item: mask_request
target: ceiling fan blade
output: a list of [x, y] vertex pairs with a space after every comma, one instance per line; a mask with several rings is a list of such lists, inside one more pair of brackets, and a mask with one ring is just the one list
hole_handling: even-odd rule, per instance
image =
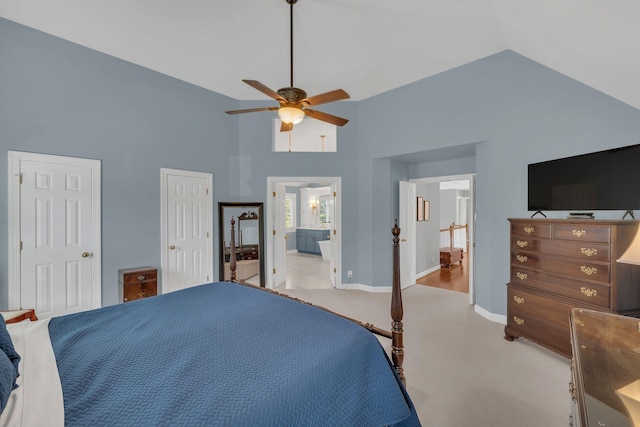
[[280, 132], [287, 132], [292, 131], [293, 127], [293, 124], [282, 121], [281, 124]]
[[259, 82], [255, 80], [249, 80], [243, 79], [243, 83], [244, 82], [274, 99], [282, 102], [286, 102], [286, 100], [276, 92]]
[[236, 110], [226, 111], [227, 114], [236, 114], [254, 112], [267, 111], [271, 111], [278, 110], [279, 107], [264, 107], [248, 109]]
[[337, 89], [332, 91], [310, 97], [302, 100], [301, 103], [306, 103], [310, 106], [313, 106], [327, 103], [347, 99], [351, 98], [348, 93], [341, 89]]
[[323, 121], [339, 126], [344, 126], [349, 120], [336, 116], [326, 113], [314, 110], [306, 109], [304, 111], [306, 115], [315, 119]]

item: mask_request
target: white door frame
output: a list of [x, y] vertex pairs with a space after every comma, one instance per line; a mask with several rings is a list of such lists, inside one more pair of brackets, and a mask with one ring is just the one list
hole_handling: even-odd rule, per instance
[[417, 210], [416, 183], [405, 181], [399, 181], [399, 200], [400, 204], [399, 208], [398, 223], [399, 228], [403, 231], [400, 236], [400, 276], [402, 289], [414, 285], [416, 281], [416, 216]]
[[475, 174], [463, 174], [461, 175], [457, 175], [433, 177], [425, 178], [411, 179], [410, 182], [423, 183], [438, 183], [442, 181], [457, 180], [468, 180], [470, 185], [469, 194], [469, 210], [468, 215], [469, 219], [469, 251], [467, 255], [468, 256], [469, 280], [469, 304], [474, 306], [475, 302], [475, 228], [476, 218], [475, 195]]
[[266, 236], [265, 255], [266, 259], [265, 272], [266, 277], [265, 286], [270, 289], [273, 289], [273, 268], [274, 264], [273, 243], [273, 235], [274, 225], [273, 220], [275, 209], [272, 193], [274, 188], [274, 183], [325, 183], [330, 186], [334, 183], [336, 188], [335, 219], [335, 224], [332, 223], [331, 233], [331, 239], [335, 239], [335, 246], [336, 250], [333, 254], [335, 261], [336, 288], [343, 288], [337, 284], [342, 282], [342, 250], [341, 237], [342, 233], [341, 204], [341, 177], [267, 177], [266, 214]]
[[168, 196], [167, 179], [168, 175], [179, 175], [206, 179], [208, 191], [207, 198], [207, 210], [206, 223], [208, 228], [207, 249], [210, 255], [207, 259], [207, 274], [210, 281], [214, 281], [213, 268], [214, 264], [213, 239], [213, 176], [211, 173], [199, 172], [165, 168], [161, 168], [161, 268], [162, 288], [161, 293], [166, 293], [165, 283], [168, 283], [168, 258], [166, 249], [168, 245], [168, 219], [167, 208]]
[[92, 253], [92, 297], [91, 308], [99, 308], [102, 304], [101, 264], [101, 164], [99, 160], [14, 151], [8, 151], [8, 309], [21, 309], [21, 295], [20, 286], [21, 282], [20, 231], [20, 186], [21, 178], [20, 173], [22, 161], [29, 161], [58, 163], [90, 167], [92, 178], [92, 199], [91, 203], [92, 215], [92, 240], [93, 244]]

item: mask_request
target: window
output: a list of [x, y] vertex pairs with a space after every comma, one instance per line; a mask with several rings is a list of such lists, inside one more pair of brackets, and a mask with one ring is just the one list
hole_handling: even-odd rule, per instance
[[285, 226], [289, 232], [294, 231], [297, 226], [296, 209], [296, 198], [297, 200], [296, 194], [290, 193], [286, 193], [285, 198]]
[[319, 222], [322, 224], [331, 224], [331, 202], [329, 198], [322, 197], [319, 203]]
[[296, 125], [291, 132], [280, 132], [281, 122], [279, 118], [274, 118], [274, 127], [273, 150], [275, 152], [337, 152], [337, 126], [322, 121], [311, 119], [307, 119]]

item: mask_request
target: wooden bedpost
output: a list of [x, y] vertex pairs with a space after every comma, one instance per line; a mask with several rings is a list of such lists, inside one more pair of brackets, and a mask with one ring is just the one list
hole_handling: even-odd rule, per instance
[[230, 256], [230, 281], [236, 281], [236, 271], [237, 265], [236, 256], [235, 233], [235, 221], [233, 217], [232, 217], [230, 222], [231, 224]]
[[406, 385], [406, 381], [403, 370], [404, 349], [403, 344], [403, 313], [402, 298], [400, 278], [400, 262], [399, 239], [400, 230], [396, 220], [395, 225], [392, 229], [393, 239], [393, 272], [392, 291], [391, 306], [392, 328], [392, 362], [402, 382]]

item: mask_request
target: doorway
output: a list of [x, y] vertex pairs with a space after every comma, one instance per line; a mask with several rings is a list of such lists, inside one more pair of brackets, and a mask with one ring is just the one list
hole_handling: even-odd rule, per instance
[[[418, 185], [424, 184], [437, 189], [438, 194], [432, 197], [438, 202], [435, 206], [431, 203], [431, 219], [437, 221], [422, 238], [431, 243], [429, 248], [422, 247], [416, 251], [416, 256], [419, 261], [427, 253], [430, 261], [426, 269], [419, 269], [417, 283], [463, 292], [468, 292], [470, 305], [475, 303], [474, 281], [475, 215], [475, 174], [468, 174], [416, 179], [410, 180]], [[462, 260], [445, 267], [439, 263], [439, 255], [432, 255], [442, 247], [448, 247], [452, 245], [464, 249]]]
[[341, 177], [268, 177], [267, 181], [266, 236], [267, 288], [274, 289], [278, 287], [291, 288], [341, 288]]
[[8, 301], [10, 309], [34, 308], [39, 318], [48, 318], [97, 308], [101, 306], [101, 163], [97, 160], [8, 151], [9, 253], [9, 290]]

